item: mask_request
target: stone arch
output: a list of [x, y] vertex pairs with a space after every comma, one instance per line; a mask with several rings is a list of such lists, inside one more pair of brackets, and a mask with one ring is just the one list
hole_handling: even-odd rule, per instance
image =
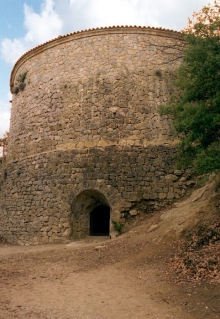
[[109, 236], [110, 234], [110, 218], [111, 208], [109, 203], [105, 196], [100, 192], [94, 189], [90, 189], [82, 192], [76, 196], [72, 203], [71, 208], [71, 238], [76, 239], [83, 238], [89, 235], [104, 236], [102, 235]]

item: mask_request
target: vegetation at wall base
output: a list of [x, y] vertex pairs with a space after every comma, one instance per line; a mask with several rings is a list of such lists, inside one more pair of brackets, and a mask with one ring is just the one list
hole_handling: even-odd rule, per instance
[[187, 167], [191, 165], [196, 173], [206, 173], [211, 171], [220, 169], [220, 0], [214, 2], [213, 6], [209, 5], [204, 7], [200, 12], [194, 14], [195, 21], [189, 20], [189, 25], [183, 32], [187, 45], [183, 54], [183, 62], [179, 70], [178, 78], [175, 84], [178, 93], [172, 97], [167, 105], [161, 107], [161, 114], [169, 114], [173, 117], [174, 127], [180, 139], [176, 158], [177, 162], [177, 167]]
[[112, 223], [114, 227], [114, 229], [117, 233], [118, 231], [118, 234], [121, 234], [123, 225], [119, 222], [113, 220]]

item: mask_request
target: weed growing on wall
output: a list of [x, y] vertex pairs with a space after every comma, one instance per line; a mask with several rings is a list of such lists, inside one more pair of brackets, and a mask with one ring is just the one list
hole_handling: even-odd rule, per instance
[[114, 227], [114, 230], [120, 234], [122, 233], [122, 231], [123, 225], [119, 222], [113, 220], [112, 223]]
[[17, 79], [17, 83], [15, 87], [14, 85], [12, 88], [12, 93], [17, 94], [20, 92], [18, 91], [23, 91], [25, 89], [26, 85], [25, 81], [27, 76], [28, 71], [24, 71], [26, 72], [20, 74]]

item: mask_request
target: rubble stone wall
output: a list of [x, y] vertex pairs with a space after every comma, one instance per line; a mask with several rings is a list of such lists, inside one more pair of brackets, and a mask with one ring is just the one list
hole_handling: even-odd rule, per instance
[[[103, 202], [108, 203], [111, 210], [111, 220], [124, 222], [128, 217], [150, 209], [159, 207], [181, 196], [185, 191], [185, 179], [180, 171], [174, 171], [173, 164], [174, 141], [172, 137], [172, 121], [166, 116], [159, 116], [158, 106], [166, 102], [172, 92], [172, 80], [179, 65], [183, 43], [182, 36], [177, 32], [162, 29], [129, 27], [110, 28], [90, 30], [61, 37], [46, 43], [28, 52], [17, 61], [11, 75], [11, 88], [13, 95], [10, 134], [5, 172], [0, 193], [0, 236], [10, 242], [24, 244], [28, 243], [63, 242], [70, 238], [80, 238], [89, 234], [88, 204], [93, 208]], [[82, 203], [81, 213], [74, 218], [74, 202], [83, 191], [89, 199], [86, 209]]]

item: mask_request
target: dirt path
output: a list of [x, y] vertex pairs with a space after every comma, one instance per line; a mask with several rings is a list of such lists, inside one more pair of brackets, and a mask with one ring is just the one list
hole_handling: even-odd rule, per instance
[[201, 198], [201, 193], [197, 193], [191, 201], [187, 200], [180, 210], [180, 204], [171, 212], [161, 213], [144, 220], [142, 224], [116, 239], [97, 243], [77, 242], [66, 245], [55, 245], [27, 247], [4, 245], [0, 246], [0, 319], [92, 319], [172, 319], [213, 319], [220, 318], [220, 286], [216, 284], [205, 284], [195, 287], [191, 282], [179, 285], [172, 281], [167, 274], [167, 259], [175, 253], [175, 238], [179, 232], [183, 230], [183, 225], [189, 228], [190, 220], [196, 220], [195, 216], [189, 212], [191, 208], [196, 215], [196, 207], [191, 203], [196, 203], [199, 212], [205, 203]]
[[[58, 247], [54, 250], [49, 250], [45, 247], [45, 251], [41, 252], [34, 251], [34, 248], [25, 252], [15, 252], [11, 254], [7, 254], [7, 248], [1, 248], [6, 251], [7, 258], [0, 261], [6, 266], [7, 272], [2, 287], [1, 292], [2, 296], [0, 318], [43, 318], [47, 319], [88, 318], [92, 319], [117, 318], [156, 318], [160, 319], [169, 318], [194, 318], [183, 313], [181, 303], [174, 304], [172, 300], [174, 295], [172, 287], [162, 280], [160, 272], [154, 267], [131, 267], [130, 263], [123, 262], [119, 262], [113, 265], [105, 265], [100, 268], [99, 263], [89, 271], [87, 265], [83, 265], [83, 256], [81, 256], [82, 261], [81, 268], [79, 264], [74, 264], [74, 257], [71, 264], [70, 260], [66, 260], [67, 266], [62, 265], [62, 262], [72, 254], [75, 247], [69, 247], [63, 252], [63, 247]], [[90, 247], [89, 255], [94, 251], [94, 259], [102, 258], [102, 252]], [[77, 256], [80, 257], [79, 250]]]
[[172, 319], [188, 319], [219, 318], [219, 314], [209, 307], [213, 304], [213, 299], [208, 297], [211, 291], [212, 297], [218, 294], [219, 287], [208, 287], [178, 286], [170, 282], [165, 274], [166, 270], [165, 256], [171, 247], [161, 244], [161, 249], [150, 245], [146, 242], [140, 242], [135, 248], [136, 243], [129, 249], [124, 248], [125, 242], [129, 242], [129, 236], [122, 237], [118, 240], [94, 244], [84, 244], [59, 246], [19, 247], [4, 246], [0, 248], [1, 289], [0, 308], [0, 319], [25, 318], [34, 319], [38, 318], [45, 319], [111, 319], [116, 318], [123, 319], [127, 318]]
[[47, 270], [42, 273], [37, 271], [31, 272], [23, 278], [17, 278], [16, 282], [8, 282], [2, 291], [5, 300], [1, 307], [2, 314], [2, 318], [39, 318], [56, 319], [61, 318], [65, 319], [70, 318], [88, 318], [92, 319], [117, 318], [176, 318], [176, 314], [182, 312], [179, 306], [174, 306], [165, 298], [172, 293], [170, 289], [166, 284], [160, 283], [157, 274], [154, 270], [150, 270], [144, 273], [128, 269], [122, 264], [117, 264], [116, 267], [110, 266], [105, 266], [100, 269], [95, 269], [88, 271], [80, 271], [72, 272], [71, 267], [65, 270], [67, 274], [57, 266], [47, 264]]

